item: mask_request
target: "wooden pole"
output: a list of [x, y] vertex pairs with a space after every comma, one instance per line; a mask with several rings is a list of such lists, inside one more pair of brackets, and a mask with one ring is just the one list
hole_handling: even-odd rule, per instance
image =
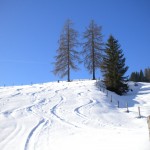
[[112, 102], [112, 94], [111, 97], [111, 101], [109, 102]]
[[140, 107], [138, 107], [139, 118], [141, 118], [141, 116]]
[[118, 102], [118, 109], [119, 107], [119, 100]]
[[127, 111], [125, 112], [129, 113], [128, 104], [127, 102], [126, 105]]
[[149, 131], [149, 142], [150, 140], [150, 114], [147, 118], [147, 122]]
[[107, 97], [108, 95], [108, 89], [107, 91]]

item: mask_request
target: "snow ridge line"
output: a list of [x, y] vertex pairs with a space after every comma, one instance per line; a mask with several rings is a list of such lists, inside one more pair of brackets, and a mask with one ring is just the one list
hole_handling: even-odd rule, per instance
[[45, 121], [45, 119], [41, 119], [43, 120], [40, 120], [38, 124], [32, 129], [27, 138], [25, 145], [24, 150], [28, 150], [29, 145], [30, 141], [30, 140], [32, 137], [34, 133], [40, 125], [44, 123]]

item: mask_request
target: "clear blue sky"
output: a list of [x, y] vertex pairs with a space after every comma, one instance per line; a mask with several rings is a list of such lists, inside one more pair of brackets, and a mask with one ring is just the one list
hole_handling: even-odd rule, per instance
[[[97, 24], [102, 26], [102, 30], [104, 37], [104, 41], [105, 43], [111, 33], [114, 37], [118, 39], [126, 58], [126, 63], [129, 67], [127, 74], [128, 75], [133, 71], [138, 71], [147, 67], [150, 67], [150, 0], [0, 0], [0, 85], [24, 84], [48, 82], [60, 79], [52, 74], [54, 58], [56, 54], [56, 50], [58, 47], [58, 40], [64, 24], [67, 19], [71, 19], [74, 23], [74, 28], [79, 31], [81, 40], [82, 38], [82, 34], [87, 26], [88, 26], [91, 19], [94, 19]], [[83, 78], [91, 78], [87, 71], [80, 65], [81, 70], [76, 73], [72, 72], [71, 77], [72, 79]], [[97, 77], [101, 76], [101, 72], [97, 72]]]

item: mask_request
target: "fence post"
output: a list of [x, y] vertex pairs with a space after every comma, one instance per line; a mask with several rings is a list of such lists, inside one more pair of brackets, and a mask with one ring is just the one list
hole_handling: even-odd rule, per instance
[[149, 142], [150, 140], [150, 114], [147, 118], [147, 122], [149, 131]]
[[127, 111], [125, 112], [129, 113], [128, 104], [127, 102], [126, 105]]
[[112, 102], [112, 96], [111, 94], [111, 98], [110, 102]]
[[138, 107], [139, 118], [141, 118], [141, 116], [140, 107]]
[[108, 95], [108, 89], [107, 91], [107, 97]]
[[119, 100], [118, 102], [118, 109], [119, 107]]

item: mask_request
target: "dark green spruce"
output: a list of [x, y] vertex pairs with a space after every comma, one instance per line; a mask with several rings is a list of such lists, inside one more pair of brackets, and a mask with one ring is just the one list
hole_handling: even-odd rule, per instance
[[141, 69], [140, 72], [132, 72], [130, 76], [130, 80], [129, 78], [130, 81], [139, 82], [150, 82], [150, 68], [146, 68], [144, 71], [144, 73]]
[[145, 71], [145, 78], [147, 82], [150, 82], [150, 68], [146, 68]]
[[111, 35], [108, 40], [106, 44], [105, 53], [105, 57], [104, 55], [103, 61], [101, 65], [101, 69], [104, 77], [104, 82], [108, 90], [113, 91], [118, 94], [120, 95], [125, 94], [128, 90], [127, 80], [128, 78], [125, 74], [128, 69], [128, 66], [125, 65], [125, 60], [126, 60], [123, 53], [122, 49], [121, 49], [119, 44], [117, 40]]

